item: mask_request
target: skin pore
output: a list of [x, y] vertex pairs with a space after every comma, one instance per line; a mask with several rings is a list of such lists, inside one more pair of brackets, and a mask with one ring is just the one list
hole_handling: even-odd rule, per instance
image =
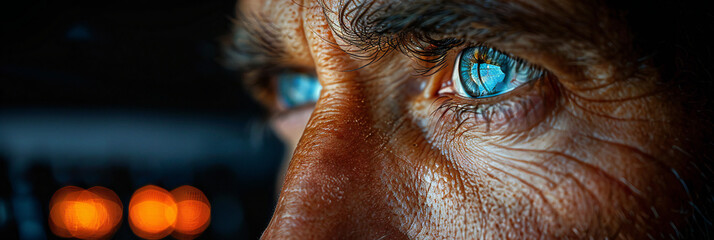
[[[599, 1], [531, 0], [456, 1], [328, 0], [245, 0], [239, 2], [239, 21], [234, 38], [233, 56], [257, 98], [276, 113], [271, 124], [294, 150], [287, 170], [275, 213], [262, 238], [269, 239], [597, 239], [663, 239], [704, 236], [711, 227], [708, 157], [706, 148], [711, 125], [697, 117], [689, 104], [698, 97], [687, 93], [688, 86], [664, 73], [659, 64], [634, 46], [637, 40], [622, 14]], [[468, 98], [455, 93], [453, 79], [456, 58], [463, 49], [487, 45], [546, 72], [542, 77], [501, 95], [485, 98]], [[316, 74], [322, 89], [317, 103], [289, 110], [277, 103], [273, 80], [277, 68]]]

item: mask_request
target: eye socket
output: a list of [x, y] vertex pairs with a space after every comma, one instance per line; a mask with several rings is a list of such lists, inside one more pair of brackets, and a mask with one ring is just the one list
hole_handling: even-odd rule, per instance
[[465, 49], [460, 52], [456, 59], [455, 66], [452, 77], [452, 82], [454, 86], [454, 90], [458, 95], [468, 98], [486, 98], [495, 96], [509, 92], [526, 83], [539, 79], [543, 75], [543, 71], [519, 59], [515, 59], [497, 50], [490, 48], [489, 47], [470, 47]]
[[278, 102], [286, 108], [289, 109], [317, 102], [322, 88], [316, 76], [313, 74], [302, 73], [290, 71], [285, 71], [276, 75], [277, 93]]

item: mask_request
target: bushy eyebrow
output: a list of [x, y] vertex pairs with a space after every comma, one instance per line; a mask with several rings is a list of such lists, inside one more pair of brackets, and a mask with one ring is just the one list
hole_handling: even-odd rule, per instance
[[[620, 20], [602, 1], [579, 1], [575, 2], [544, 0], [540, 1], [466, 0], [422, 0], [377, 2], [373, 0], [358, 1], [354, 0], [344, 0], [339, 8], [335, 9], [322, 0], [318, 0], [321, 4], [336, 35], [349, 45], [356, 46], [359, 50], [351, 53], [355, 56], [377, 61], [386, 52], [395, 50], [435, 62], [441, 61], [448, 50], [460, 44], [457, 40], [469, 41], [473, 44], [495, 45], [492, 43], [516, 42], [522, 39], [526, 39], [544, 51], [569, 53], [572, 49], [600, 53], [604, 56], [591, 56], [600, 59], [623, 54], [619, 49], [606, 47], [613, 45], [613, 41], [628, 41], [627, 32]], [[584, 54], [571, 53], [569, 61], [575, 64], [592, 64], [596, 59], [581, 58]], [[614, 43], [620, 46], [627, 46], [627, 43], [622, 44]]]
[[241, 71], [246, 71], [258, 68], [263, 68], [268, 65], [281, 62], [286, 56], [285, 45], [282, 41], [279, 29], [271, 22], [269, 18], [254, 14], [241, 14], [240, 11], [237, 18], [234, 22], [234, 29], [230, 37], [224, 40], [224, 54], [222, 61], [227, 67]]
[[[538, 1], [472, 0], [427, 0], [387, 1], [378, 5], [376, 1], [370, 0], [358, 2], [354, 0], [345, 0], [337, 12], [326, 11], [333, 14], [338, 14], [338, 23], [340, 28], [351, 30], [351, 32], [342, 31], [349, 37], [359, 37], [362, 41], [366, 37], [418, 31], [440, 34], [462, 32], [466, 30], [480, 30], [475, 34], [501, 38], [506, 37], [516, 38], [523, 34], [535, 34], [544, 35], [561, 40], [567, 39], [580, 40], [589, 40], [591, 36], [588, 32], [592, 29], [602, 29], [603, 21], [607, 22], [612, 16], [607, 6], [600, 1], [579, 1], [569, 4], [565, 1], [542, 0]], [[514, 36], [505, 36], [505, 33], [518, 33]], [[329, 9], [326, 5], [322, 9]]]

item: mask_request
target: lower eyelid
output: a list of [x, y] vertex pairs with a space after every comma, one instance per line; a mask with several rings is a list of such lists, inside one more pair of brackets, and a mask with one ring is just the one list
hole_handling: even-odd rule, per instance
[[435, 124], [441, 127], [448, 125], [456, 126], [470, 132], [494, 133], [503, 134], [524, 131], [541, 121], [546, 114], [554, 106], [555, 92], [549, 79], [542, 79], [533, 83], [518, 88], [512, 92], [502, 95], [484, 99], [466, 99], [453, 93], [443, 94], [432, 103], [430, 126]]

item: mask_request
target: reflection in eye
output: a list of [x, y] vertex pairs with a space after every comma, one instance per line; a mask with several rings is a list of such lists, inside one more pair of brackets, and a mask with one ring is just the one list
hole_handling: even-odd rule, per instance
[[491, 48], [483, 47], [471, 47], [463, 50], [456, 59], [455, 68], [452, 78], [455, 90], [460, 96], [470, 98], [484, 98], [496, 96], [510, 91], [524, 84], [542, 77], [542, 71], [539, 69], [524, 63], [522, 60], [512, 58], [503, 53]]
[[316, 76], [312, 74], [299, 73], [287, 71], [277, 75], [277, 87], [278, 91], [277, 96], [279, 101], [288, 109], [308, 104], [315, 103], [318, 99], [322, 88]]

